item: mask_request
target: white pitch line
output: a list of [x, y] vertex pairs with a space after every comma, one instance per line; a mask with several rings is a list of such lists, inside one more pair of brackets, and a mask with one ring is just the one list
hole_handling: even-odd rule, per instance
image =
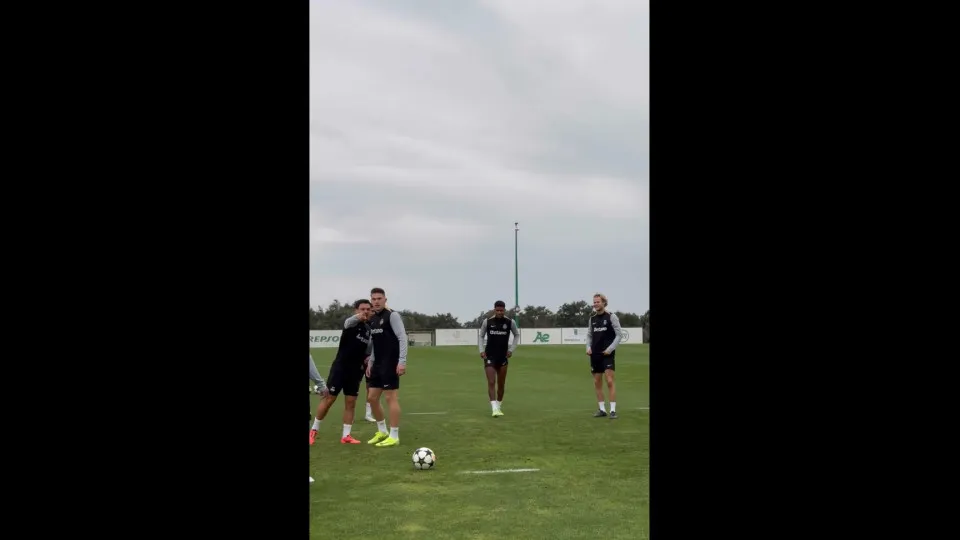
[[[538, 411], [542, 412], [582, 412], [586, 409], [582, 408], [570, 409], [544, 409]], [[441, 412], [419, 412], [403, 413], [410, 415], [445, 415], [449, 413], [449, 411], [443, 411]], [[475, 413], [482, 412], [478, 409], [453, 409], [452, 412], [459, 413]], [[649, 410], [649, 407], [633, 407], [629, 410]]]
[[461, 471], [461, 474], [482, 474], [505, 473], [530, 472], [535, 472], [541, 470], [537, 468], [520, 468], [518, 469], [505, 469], [491, 470], [469, 471]]
[[[576, 409], [545, 409], [539, 411], [541, 412], [583, 412], [585, 409], [581, 407]], [[649, 410], [649, 407], [636, 407], [634, 408], [630, 408], [630, 410]], [[621, 410], [625, 410], [622, 407]], [[474, 410], [470, 410], [471, 412]]]

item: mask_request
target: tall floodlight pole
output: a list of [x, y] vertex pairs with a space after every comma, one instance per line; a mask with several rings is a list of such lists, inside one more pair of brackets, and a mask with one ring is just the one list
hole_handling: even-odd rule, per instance
[[519, 232], [518, 222], [515, 222], [515, 309], [514, 322], [519, 329], [519, 312], [520, 310], [519, 299], [518, 262], [518, 230]]

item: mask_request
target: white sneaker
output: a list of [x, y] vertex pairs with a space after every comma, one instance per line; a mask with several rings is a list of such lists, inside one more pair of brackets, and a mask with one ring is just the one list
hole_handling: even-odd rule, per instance
[[313, 484], [315, 481], [311, 476], [310, 479], [310, 484]]
[[371, 415], [369, 415], [365, 417], [365, 420], [371, 422], [376, 422], [376, 419]]

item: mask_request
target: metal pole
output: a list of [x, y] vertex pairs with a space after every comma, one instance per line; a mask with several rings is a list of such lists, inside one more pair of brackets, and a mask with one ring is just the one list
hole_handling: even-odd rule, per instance
[[515, 303], [516, 309], [514, 319], [515, 324], [519, 329], [519, 308], [520, 310], [519, 297], [518, 262], [518, 222], [515, 222]]

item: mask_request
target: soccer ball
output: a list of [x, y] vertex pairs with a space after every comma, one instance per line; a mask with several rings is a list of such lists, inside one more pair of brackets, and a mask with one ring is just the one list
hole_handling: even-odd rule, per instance
[[413, 453], [412, 458], [414, 468], [418, 470], [425, 470], [434, 468], [436, 463], [436, 454], [431, 449], [424, 447], [418, 449]]

